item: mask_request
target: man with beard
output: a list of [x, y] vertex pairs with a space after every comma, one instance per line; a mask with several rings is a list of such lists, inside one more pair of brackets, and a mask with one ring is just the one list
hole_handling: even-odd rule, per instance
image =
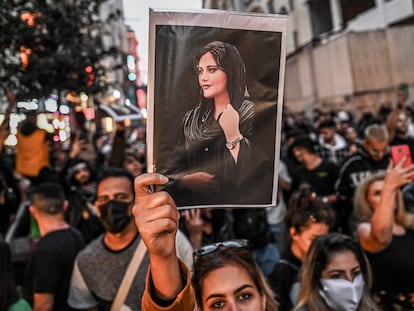
[[[132, 217], [132, 209], [135, 197], [134, 192], [134, 177], [126, 170], [119, 168], [109, 168], [101, 172], [97, 180], [97, 188], [95, 205], [98, 217], [105, 229], [104, 233], [94, 240], [81, 251], [76, 258], [73, 270], [68, 300], [68, 304], [73, 308], [82, 310], [109, 311], [128, 266], [131, 261], [141, 239]], [[145, 288], [145, 279], [149, 264], [149, 259], [146, 253], [134, 278], [121, 310], [141, 310], [141, 298]], [[177, 254], [190, 268], [192, 265], [192, 247], [184, 235], [177, 234]]]
[[344, 137], [337, 133], [336, 129], [337, 125], [335, 121], [331, 119], [329, 119], [320, 123], [319, 128], [319, 145], [318, 152], [321, 157], [336, 164], [336, 165], [340, 165], [350, 154], [348, 145]]
[[339, 213], [338, 220], [343, 233], [351, 235], [352, 231], [350, 220], [353, 210], [353, 198], [356, 187], [364, 180], [372, 175], [386, 170], [390, 161], [389, 148], [389, 136], [386, 126], [379, 124], [373, 124], [366, 127], [364, 134], [364, 139], [362, 147], [354, 154], [344, 161], [340, 169], [339, 176], [335, 184], [335, 188], [338, 196], [337, 204]]
[[387, 126], [390, 136], [390, 146], [399, 145], [408, 145], [412, 156], [414, 153], [414, 139], [408, 135], [409, 121], [407, 113], [405, 110], [397, 109], [390, 115]]

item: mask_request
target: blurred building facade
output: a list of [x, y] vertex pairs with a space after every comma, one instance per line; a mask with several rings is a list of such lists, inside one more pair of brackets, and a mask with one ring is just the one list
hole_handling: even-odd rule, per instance
[[412, 101], [414, 93], [414, 59], [411, 54], [414, 49], [414, 2], [409, 0], [250, 0], [206, 0], [204, 8], [210, 8], [283, 14], [288, 16], [287, 53], [284, 107], [294, 111], [300, 111], [316, 107], [324, 109], [339, 108], [359, 113], [367, 109], [375, 110], [382, 103], [395, 101], [396, 91], [400, 84], [408, 84]]

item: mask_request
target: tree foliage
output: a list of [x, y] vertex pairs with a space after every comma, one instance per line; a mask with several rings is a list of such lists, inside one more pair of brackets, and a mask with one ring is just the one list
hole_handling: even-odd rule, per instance
[[[55, 90], [59, 91], [66, 90], [78, 92], [85, 91], [95, 93], [105, 87], [105, 70], [100, 61], [105, 57], [118, 55], [119, 50], [113, 47], [109, 48], [104, 47], [100, 34], [103, 24], [111, 21], [100, 21], [99, 13], [100, 5], [107, 0], [2, 0], [0, 7], [0, 85], [3, 89], [11, 86], [17, 94], [18, 98], [33, 98], [47, 95]], [[120, 17], [120, 13], [110, 15], [109, 19], [116, 19]]]

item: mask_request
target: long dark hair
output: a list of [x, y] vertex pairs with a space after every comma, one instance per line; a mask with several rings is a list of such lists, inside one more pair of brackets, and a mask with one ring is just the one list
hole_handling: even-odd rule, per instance
[[301, 288], [298, 297], [298, 302], [294, 310], [299, 310], [306, 305], [310, 311], [329, 310], [324, 300], [320, 295], [319, 290], [321, 289], [320, 280], [323, 271], [329, 263], [333, 255], [347, 251], [351, 251], [355, 256], [360, 266], [362, 276], [365, 282], [364, 291], [359, 306], [357, 310], [371, 311], [378, 310], [378, 306], [375, 304], [370, 295], [370, 291], [372, 283], [372, 276], [369, 262], [364, 252], [355, 240], [346, 235], [338, 233], [329, 233], [314, 240], [305, 258], [301, 272]]
[[[217, 63], [219, 68], [225, 72], [227, 76], [227, 87], [232, 105], [237, 111], [242, 104], [244, 99], [248, 96], [246, 85], [246, 71], [244, 62], [237, 48], [233, 45], [226, 42], [218, 41], [213, 41], [203, 47], [194, 59], [193, 64], [196, 71], [201, 57], [208, 52], [212, 53], [213, 56]], [[207, 102], [209, 101], [201, 95], [202, 101]]]
[[192, 280], [192, 284], [195, 291], [196, 300], [199, 308], [203, 308], [202, 295], [203, 291], [201, 285], [206, 276], [211, 272], [215, 270], [226, 266], [230, 264], [238, 266], [246, 270], [250, 277], [253, 281], [259, 293], [266, 297], [266, 311], [277, 311], [278, 309], [277, 304], [273, 297], [274, 296], [263, 274], [257, 265], [251, 252], [247, 248], [223, 247], [218, 248], [215, 252], [197, 258], [194, 263], [194, 271]]

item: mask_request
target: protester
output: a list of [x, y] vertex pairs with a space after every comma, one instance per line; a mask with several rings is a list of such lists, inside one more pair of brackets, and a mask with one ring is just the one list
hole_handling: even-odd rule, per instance
[[[134, 177], [126, 170], [119, 168], [109, 168], [101, 172], [97, 180], [97, 194], [95, 204], [98, 216], [105, 229], [104, 233], [89, 244], [78, 254], [74, 266], [68, 300], [70, 306], [77, 309], [110, 310], [126, 270], [141, 239], [136, 226], [133, 221], [131, 212], [134, 200]], [[140, 310], [141, 300], [145, 285], [145, 275], [148, 268], [148, 255], [145, 256], [134, 278], [128, 294], [124, 302], [125, 307], [129, 307], [133, 310]], [[192, 249], [190, 243], [182, 236], [177, 236], [179, 256], [191, 267], [192, 263]]]
[[304, 184], [297, 192], [293, 193], [289, 203], [289, 208], [285, 220], [289, 235], [287, 241], [288, 247], [274, 268], [268, 279], [271, 286], [276, 295], [280, 311], [287, 311], [292, 309], [294, 304], [291, 297], [297, 294], [292, 292], [293, 285], [298, 281], [298, 274], [305, 256], [313, 240], [317, 237], [328, 233], [334, 224], [334, 213], [328, 205], [313, 199], [311, 195], [310, 187]]
[[345, 138], [341, 135], [337, 133], [337, 126], [336, 122], [332, 119], [328, 119], [328, 120], [321, 122], [318, 129], [320, 134], [318, 139], [319, 145], [318, 152], [320, 156], [324, 159], [336, 164], [337, 165], [341, 165], [344, 160], [348, 157], [350, 153], [350, 149]]
[[315, 144], [307, 135], [303, 135], [296, 138], [291, 147], [295, 158], [301, 163], [301, 167], [297, 169], [294, 175], [292, 175], [292, 191], [298, 190], [301, 185], [305, 183], [312, 186], [312, 191], [317, 198], [325, 203], [329, 203], [331, 204], [335, 203], [337, 199], [334, 184], [338, 177], [339, 171], [339, 167], [334, 163], [324, 159], [317, 154], [315, 148]]
[[169, 179], [159, 174], [144, 174], [135, 179], [136, 202], [133, 211], [136, 223], [142, 237], [147, 246], [150, 258], [150, 268], [147, 278], [147, 285], [142, 302], [142, 310], [147, 311], [167, 310], [194, 311], [196, 299], [199, 310], [211, 310], [221, 308], [243, 308], [243, 310], [266, 311], [272, 311], [277, 310], [277, 305], [262, 274], [255, 264], [253, 258], [249, 252], [243, 248], [245, 242], [235, 241], [224, 242], [206, 246], [199, 251], [195, 251], [194, 276], [193, 286], [190, 285], [190, 276], [188, 270], [176, 256], [175, 245], [175, 235], [177, 231], [179, 214], [174, 201], [170, 195], [164, 191], [149, 193], [149, 186], [165, 185]]
[[51, 170], [49, 156], [49, 141], [51, 137], [51, 134], [37, 126], [37, 115], [35, 111], [28, 111], [26, 114], [26, 118], [19, 126], [17, 133], [16, 159], [15, 168], [16, 172], [29, 179], [33, 185], [43, 182], [50, 181], [50, 179], [53, 175]]
[[71, 159], [62, 173], [64, 178], [63, 183], [69, 203], [69, 207], [65, 214], [65, 216], [69, 223], [80, 231], [84, 239], [87, 244], [100, 235], [104, 231], [102, 226], [99, 221], [93, 204], [96, 196], [96, 178], [93, 167], [87, 160], [78, 157]]
[[378, 307], [375, 303], [370, 295], [371, 281], [371, 273], [369, 263], [364, 253], [356, 242], [348, 236], [338, 233], [331, 233], [319, 237], [314, 240], [305, 258], [301, 272], [301, 281], [298, 302], [294, 309], [296, 311], [379, 311]]
[[393, 168], [389, 167], [386, 174], [377, 174], [368, 179], [359, 186], [355, 198], [355, 212], [358, 223], [357, 236], [360, 243], [367, 255], [373, 269], [374, 293], [384, 311], [409, 310], [414, 310], [414, 302], [412, 298], [414, 294], [414, 285], [411, 278], [414, 273], [414, 214], [407, 213], [404, 207], [400, 187], [409, 182], [414, 173], [414, 164], [404, 169], [402, 161]]
[[24, 298], [32, 304], [34, 310], [50, 310], [59, 311], [68, 310], [67, 299], [72, 269], [75, 258], [77, 254], [84, 246], [84, 242], [79, 231], [69, 225], [64, 218], [64, 213], [68, 203], [65, 199], [64, 192], [60, 185], [53, 183], [42, 183], [34, 187], [30, 190], [31, 203], [29, 209], [31, 214], [36, 221], [39, 227], [41, 238], [37, 243], [36, 247], [29, 262], [26, 274], [23, 291], [24, 293]]
[[414, 156], [414, 138], [409, 136], [408, 132], [409, 126], [409, 118], [408, 114], [406, 110], [396, 109], [390, 114], [387, 124], [387, 128], [390, 134], [390, 146], [403, 145], [408, 145], [410, 152], [411, 156]]
[[368, 177], [378, 172], [385, 171], [388, 165], [390, 159], [389, 152], [388, 131], [384, 125], [376, 124], [372, 124], [365, 128], [365, 135], [362, 148], [355, 154], [349, 157], [341, 166], [339, 176], [335, 184], [335, 188], [338, 195], [337, 209], [338, 213], [339, 226], [343, 233], [352, 235], [354, 230], [351, 226], [350, 219], [353, 212], [353, 202], [354, 192], [357, 186]]

